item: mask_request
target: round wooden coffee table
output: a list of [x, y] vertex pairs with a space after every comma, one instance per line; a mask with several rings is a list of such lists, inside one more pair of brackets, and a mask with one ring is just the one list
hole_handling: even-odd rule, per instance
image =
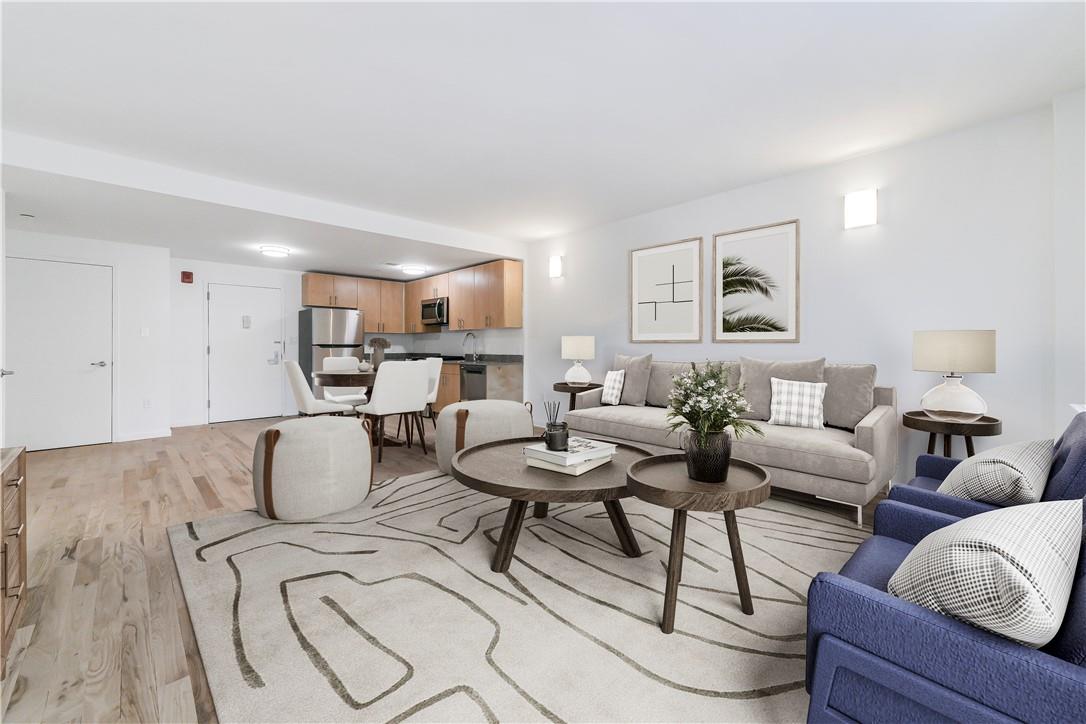
[[739, 509], [755, 506], [766, 500], [770, 494], [770, 476], [767, 470], [753, 463], [732, 457], [727, 478], [724, 483], [701, 483], [688, 478], [684, 453], [651, 456], [634, 462], [627, 471], [627, 485], [631, 494], [649, 503], [674, 509], [663, 618], [660, 629], [665, 633], [673, 632], [678, 585], [681, 580], [687, 511], [723, 511], [743, 613], [754, 614], [735, 512]]
[[619, 501], [631, 494], [627, 488], [627, 467], [636, 461], [650, 456], [649, 451], [617, 442], [617, 450], [611, 462], [578, 476], [573, 476], [528, 466], [524, 459], [522, 450], [525, 446], [541, 442], [539, 437], [524, 437], [486, 443], [463, 449], [454, 455], [451, 465], [453, 477], [469, 488], [511, 501], [491, 567], [494, 572], [506, 573], [511, 562], [528, 503], [554, 503], [603, 502], [622, 549], [627, 556], [638, 557], [641, 552]]

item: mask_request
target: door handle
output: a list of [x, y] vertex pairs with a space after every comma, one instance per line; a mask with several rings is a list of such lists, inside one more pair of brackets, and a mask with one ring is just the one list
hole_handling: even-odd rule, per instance
[[96, 361], [98, 362], [94, 362], [90, 363], [91, 366], [104, 367], [108, 366], [106, 365], [108, 364], [104, 361]]
[[15, 373], [15, 371], [4, 369], [0, 369], [0, 378], [12, 375], [16, 374]]

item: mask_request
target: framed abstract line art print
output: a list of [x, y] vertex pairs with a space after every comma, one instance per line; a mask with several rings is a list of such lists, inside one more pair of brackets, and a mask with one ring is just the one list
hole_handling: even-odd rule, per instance
[[702, 338], [702, 236], [630, 251], [630, 342], [700, 342]]
[[799, 221], [792, 221], [722, 233], [714, 235], [714, 342], [799, 342]]

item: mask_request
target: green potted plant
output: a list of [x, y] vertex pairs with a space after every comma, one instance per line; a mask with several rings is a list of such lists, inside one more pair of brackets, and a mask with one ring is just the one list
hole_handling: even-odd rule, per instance
[[757, 425], [739, 416], [751, 410], [741, 386], [730, 387], [727, 382], [727, 373], [722, 363], [708, 362], [703, 366], [675, 376], [669, 399], [668, 417], [671, 432], [686, 431], [683, 443], [689, 477], [697, 481], [718, 483], [726, 481], [731, 453], [731, 440], [728, 427], [737, 438], [747, 433], [764, 435]]

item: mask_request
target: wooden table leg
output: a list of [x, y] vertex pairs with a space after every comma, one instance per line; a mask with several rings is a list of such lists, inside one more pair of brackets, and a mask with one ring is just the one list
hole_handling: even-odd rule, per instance
[[549, 507], [549, 503], [545, 502], [534, 502], [533, 514], [535, 518], [547, 518]]
[[724, 516], [738, 589], [743, 613], [749, 615], [753, 614], [753, 606], [747, 576], [736, 517], [734, 511], [725, 511]]
[[667, 580], [665, 592], [663, 619], [660, 626], [663, 633], [668, 634], [673, 632], [678, 587], [681, 579], [687, 515], [687, 511], [676, 509], [673, 514], [669, 559], [667, 569]]
[[615, 500], [608, 500], [603, 502], [623, 551], [629, 557], [640, 557], [642, 553], [619, 501]]
[[963, 436], [966, 444], [967, 456], [971, 457], [975, 455], [974, 445], [972, 436], [968, 435]]
[[495, 553], [491, 568], [493, 572], [503, 573], [508, 571], [526, 511], [527, 507], [527, 501], [515, 501], [511, 501]]
[[934, 455], [935, 451], [937, 434], [933, 432], [929, 432], [928, 444], [927, 449], [927, 454]]
[[952, 439], [952, 435], [943, 433], [943, 456], [948, 458], [951, 457], [952, 446], [951, 443]]
[[572, 411], [576, 409], [576, 402], [577, 392], [570, 392], [569, 394], [570, 398], [569, 403], [569, 411]]

